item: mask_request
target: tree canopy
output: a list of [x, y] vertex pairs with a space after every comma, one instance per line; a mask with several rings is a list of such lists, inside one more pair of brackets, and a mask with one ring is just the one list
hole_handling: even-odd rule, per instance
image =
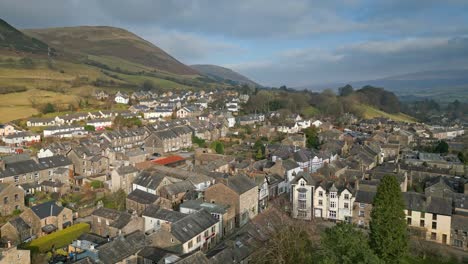
[[358, 263], [363, 264], [378, 264], [383, 262], [377, 257], [369, 246], [367, 236], [362, 233], [362, 231], [356, 229], [352, 225], [345, 223], [340, 223], [335, 226], [327, 229], [321, 238], [321, 243], [320, 264], [332, 264], [336, 263], [345, 264], [354, 264]]
[[370, 243], [371, 247], [378, 256], [387, 263], [400, 263], [403, 257], [406, 255], [408, 246], [408, 238], [404, 210], [405, 207], [400, 188], [399, 183], [396, 177], [389, 175], [385, 175], [377, 189], [377, 192], [375, 197], [371, 214], [370, 229]]

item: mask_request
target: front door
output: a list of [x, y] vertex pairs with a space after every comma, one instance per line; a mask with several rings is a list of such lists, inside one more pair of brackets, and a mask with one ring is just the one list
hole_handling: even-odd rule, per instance
[[447, 235], [445, 234], [443, 234], [442, 238], [442, 242], [443, 244], [447, 244]]

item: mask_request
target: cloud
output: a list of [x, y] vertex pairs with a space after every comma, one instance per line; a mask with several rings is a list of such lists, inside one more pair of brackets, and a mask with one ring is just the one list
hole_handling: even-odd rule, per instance
[[457, 38], [412, 38], [389, 41], [370, 41], [346, 45], [330, 50], [312, 48], [296, 49], [281, 52], [259, 62], [253, 61], [230, 65], [233, 68], [262, 83], [275, 86], [286, 84], [290, 86], [298, 86], [314, 84], [353, 81], [379, 78], [393, 75], [426, 70], [436, 70], [460, 68], [468, 68], [468, 37], [459, 37]]

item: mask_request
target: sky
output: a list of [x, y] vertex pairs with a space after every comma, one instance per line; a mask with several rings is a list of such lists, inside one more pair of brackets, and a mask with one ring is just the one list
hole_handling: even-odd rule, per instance
[[213, 64], [231, 68], [264, 85], [273, 86], [286, 85], [290, 87], [312, 86], [318, 84], [377, 79], [388, 76], [428, 70], [468, 69], [468, 0], [260, 0], [61, 0], [0, 0], [0, 17], [18, 28], [35, 28], [92, 25], [104, 25], [124, 28], [155, 44], [185, 64]]

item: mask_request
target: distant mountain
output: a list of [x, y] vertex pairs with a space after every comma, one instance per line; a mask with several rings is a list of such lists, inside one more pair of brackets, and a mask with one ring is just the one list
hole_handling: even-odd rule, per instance
[[82, 26], [78, 27], [70, 27], [39, 29], [27, 29], [22, 31], [31, 36], [35, 37], [52, 46], [60, 53], [67, 55], [82, 56], [99, 56], [98, 60], [102, 59], [108, 62], [113, 59], [116, 65], [122, 60], [135, 64], [144, 66], [161, 71], [181, 75], [195, 75], [198, 73], [188, 66], [180, 62], [155, 45], [124, 29], [104, 26]]
[[[468, 101], [468, 69], [456, 69], [454, 70], [428, 71], [424, 71], [405, 74], [392, 76], [384, 78], [372, 80], [349, 82], [355, 89], [368, 85], [385, 88], [385, 89], [393, 92], [403, 100], [419, 100], [427, 98], [434, 99], [441, 102], [448, 102], [456, 99], [466, 101]], [[345, 85], [347, 83], [335, 83], [331, 84], [324, 84], [298, 87], [297, 89], [307, 89], [319, 91], [328, 88], [336, 89]]]
[[48, 50], [48, 45], [41, 41], [35, 38], [26, 35], [9, 24], [5, 20], [0, 19], [0, 49], [5, 49], [15, 51], [19, 51], [38, 54], [47, 54]]
[[260, 86], [260, 85], [246, 77], [230, 69], [223, 67], [215, 65], [209, 65], [205, 64], [203, 65], [200, 64], [196, 65], [191, 65], [192, 69], [193, 68], [202, 74], [217, 80], [222, 81], [232, 81], [239, 84], [246, 84], [252, 86]]

